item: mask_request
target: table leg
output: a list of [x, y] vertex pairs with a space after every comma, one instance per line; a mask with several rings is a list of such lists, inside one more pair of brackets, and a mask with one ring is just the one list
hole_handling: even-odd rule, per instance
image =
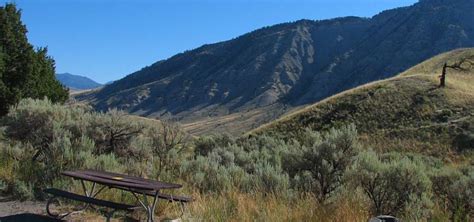
[[[155, 193], [152, 204], [147, 206], [147, 221], [149, 222], [153, 222], [154, 220], [154, 214], [157, 203], [158, 198], [159, 190]], [[146, 194], [145, 197], [146, 199]], [[148, 204], [148, 201], [147, 202]]]
[[[85, 196], [94, 198], [106, 188], [106, 186], [101, 186], [101, 188], [99, 189], [94, 193], [96, 187], [96, 183], [94, 182], [93, 181], [92, 186], [89, 192], [87, 189], [87, 185], [86, 187], [84, 180], [81, 180], [81, 183]], [[83, 208], [78, 210], [78, 211], [82, 211], [90, 207], [94, 209], [95, 209], [92, 205], [88, 204], [86, 204]]]
[[[93, 192], [95, 187], [95, 183], [93, 183], [91, 191], [89, 193], [88, 191], [84, 181], [82, 180], [80, 181], [83, 189], [83, 191], [85, 195], [85, 196], [90, 197], [92, 193]], [[88, 208], [89, 206], [89, 204], [85, 204], [85, 205], [82, 209], [76, 210], [78, 211], [82, 211]]]
[[136, 192], [131, 192], [137, 200], [142, 206], [146, 212], [147, 216], [147, 222], [153, 222], [154, 220], [154, 212], [158, 201], [159, 189], [155, 194], [151, 206], [150, 203], [148, 201], [147, 196], [144, 192], [143, 195], [143, 201], [141, 201], [137, 194], [134, 193]]

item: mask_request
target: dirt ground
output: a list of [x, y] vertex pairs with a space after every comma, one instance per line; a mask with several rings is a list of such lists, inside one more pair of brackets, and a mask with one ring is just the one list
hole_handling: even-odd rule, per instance
[[[0, 222], [3, 217], [12, 216], [12, 215], [23, 216], [26, 214], [46, 216], [46, 202], [42, 201], [23, 201], [13, 200], [14, 198], [9, 198], [0, 196]], [[84, 211], [82, 212], [75, 213], [64, 218], [65, 221], [79, 222], [86, 221], [96, 222], [101, 222], [105, 221], [105, 217], [104, 217], [98, 213], [91, 211]], [[131, 215], [126, 216], [119, 213], [115, 214], [111, 221], [119, 221], [134, 222], [144, 220], [143, 212], [135, 212]], [[170, 220], [166, 218], [161, 218], [159, 217], [155, 219], [162, 221], [182, 221], [180, 220]], [[61, 208], [61, 212], [67, 212], [66, 208], [71, 208], [70, 206], [66, 206]], [[56, 210], [53, 207], [52, 210]]]
[[35, 214], [46, 215], [45, 209], [46, 203], [44, 202], [25, 201], [23, 202], [10, 200], [11, 198], [0, 197], [0, 217], [24, 213], [31, 213]]
[[[0, 218], [13, 215], [25, 214], [26, 213], [40, 215], [47, 215], [46, 210], [46, 202], [36, 201], [22, 201], [12, 200], [12, 198], [0, 197]], [[104, 221], [105, 219], [104, 217], [87, 212], [80, 212], [82, 213], [77, 213], [69, 216], [64, 219], [67, 221]], [[112, 221], [124, 221], [124, 219], [112, 219]]]

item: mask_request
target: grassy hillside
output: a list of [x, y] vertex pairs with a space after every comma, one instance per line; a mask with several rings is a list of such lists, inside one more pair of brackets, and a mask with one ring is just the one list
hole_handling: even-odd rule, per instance
[[[179, 206], [160, 201], [156, 214], [159, 219], [181, 217], [184, 221], [366, 221], [373, 215], [386, 214], [395, 215], [405, 221], [469, 221], [474, 215], [472, 194], [474, 186], [473, 166], [467, 162], [452, 164], [435, 157], [405, 152], [394, 152], [379, 154], [360, 146], [357, 131], [354, 125], [343, 126], [324, 132], [307, 130], [297, 135], [286, 134], [281, 137], [263, 135], [234, 139], [225, 135], [185, 139], [186, 135], [177, 126], [165, 122], [130, 116], [116, 111], [97, 113], [84, 106], [51, 104], [48, 100], [24, 100], [0, 121], [0, 195], [20, 199], [40, 200], [45, 198], [42, 190], [47, 187], [54, 187], [80, 193], [82, 184], [60, 176], [60, 172], [65, 170], [86, 169], [105, 170], [183, 184], [183, 188], [173, 194], [190, 195], [195, 199], [188, 207], [184, 215], [180, 214]], [[112, 188], [101, 194], [99, 198], [132, 204], [136, 203], [132, 196]], [[79, 216], [91, 220], [99, 217], [94, 209]], [[138, 219], [138, 213], [127, 216]], [[78, 203], [70, 203], [66, 208]]]
[[292, 109], [314, 103], [340, 92], [377, 80], [392, 77], [406, 69], [438, 54], [461, 47], [474, 47], [474, 25], [471, 21], [474, 2], [470, 0], [424, 0], [410, 6], [384, 11], [370, 18], [346, 17], [318, 21], [304, 20], [280, 24], [259, 29], [227, 41], [207, 45], [175, 55], [168, 59], [156, 62], [100, 89], [81, 94], [75, 95], [76, 100], [90, 103], [95, 109], [105, 111], [112, 107], [137, 115], [163, 119], [177, 119], [189, 126], [190, 132], [198, 134], [218, 133], [224, 131], [237, 135], [255, 127], [273, 120]]
[[[471, 150], [474, 146], [474, 73], [474, 48], [456, 50], [439, 55], [420, 64], [408, 70], [393, 78], [375, 82], [338, 94], [259, 128], [248, 134], [256, 134], [264, 133], [273, 134], [284, 134], [297, 135], [306, 128], [317, 130], [323, 130], [349, 123], [354, 123], [359, 131], [361, 139], [364, 143], [377, 149], [405, 151], [409, 150], [437, 155], [443, 155], [455, 150]], [[469, 62], [463, 64], [464, 71], [448, 69], [446, 88], [438, 88], [438, 79], [444, 63], [451, 64], [463, 58], [469, 58]]]

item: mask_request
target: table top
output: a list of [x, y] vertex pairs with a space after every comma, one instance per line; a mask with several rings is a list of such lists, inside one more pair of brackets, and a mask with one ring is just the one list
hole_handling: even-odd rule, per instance
[[128, 188], [136, 190], [157, 191], [163, 189], [174, 189], [181, 188], [182, 185], [164, 182], [138, 177], [122, 174], [102, 171], [90, 170], [78, 170], [74, 171], [65, 171], [61, 174], [67, 176], [77, 179], [85, 180], [108, 186], [112, 186], [122, 188]]

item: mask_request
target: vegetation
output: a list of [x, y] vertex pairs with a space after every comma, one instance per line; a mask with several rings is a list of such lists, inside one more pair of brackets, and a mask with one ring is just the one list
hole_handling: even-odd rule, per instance
[[[42, 189], [49, 186], [69, 186], [64, 181], [58, 180], [61, 171], [72, 169], [81, 169], [86, 168], [119, 171], [142, 176], [150, 176], [164, 178], [171, 176], [179, 158], [173, 158], [183, 150], [183, 144], [187, 140], [184, 134], [175, 127], [168, 123], [144, 121], [134, 117], [130, 117], [118, 111], [111, 111], [107, 113], [100, 113], [92, 112], [88, 107], [56, 105], [47, 100], [37, 100], [27, 99], [21, 101], [17, 106], [11, 109], [9, 114], [2, 119], [3, 135], [6, 139], [2, 144], [1, 157], [2, 175], [0, 179], [5, 185], [6, 193], [14, 193], [23, 198], [42, 198]], [[170, 135], [179, 136], [180, 140], [172, 140]], [[167, 163], [167, 168], [162, 168], [163, 162]]]
[[396, 77], [368, 84], [339, 94], [296, 112], [251, 132], [248, 134], [266, 134], [284, 137], [295, 137], [308, 128], [316, 131], [327, 130], [331, 128], [352, 123], [356, 125], [360, 135], [361, 142], [365, 145], [384, 152], [396, 150], [402, 152], [417, 152], [449, 159], [454, 157], [452, 152], [471, 153], [474, 146], [473, 142], [474, 118], [472, 114], [474, 107], [474, 78], [474, 67], [464, 62], [464, 70], [451, 70], [446, 79], [447, 83], [445, 88], [438, 88], [439, 81], [438, 77], [445, 62], [452, 64], [464, 59], [474, 62], [474, 49], [460, 49], [437, 56], [410, 69]]
[[[353, 186], [361, 188], [366, 196], [370, 199], [371, 203], [372, 212], [376, 214], [402, 215], [407, 218], [420, 220], [418, 219], [426, 218], [427, 212], [430, 206], [429, 190], [431, 185], [427, 175], [424, 171], [426, 167], [423, 163], [411, 160], [407, 158], [383, 161], [373, 152], [363, 152], [358, 157], [354, 165], [347, 175], [349, 179], [353, 181]], [[410, 213], [413, 215], [406, 215]]]
[[26, 34], [27, 30], [21, 21], [21, 12], [17, 10], [15, 5], [7, 3], [4, 7], [0, 7], [0, 117], [6, 114], [10, 106], [16, 104], [22, 98], [42, 98], [46, 97], [55, 102], [64, 102], [68, 97], [68, 91], [55, 79], [55, 73], [54, 60], [47, 55], [47, 48], [34, 49], [32, 45], [28, 42]]
[[[82, 189], [78, 183], [59, 175], [63, 170], [86, 169], [104, 170], [185, 184], [183, 193], [191, 193], [195, 200], [190, 206], [183, 219], [207, 221], [365, 221], [371, 216], [379, 214], [391, 214], [407, 221], [472, 221], [474, 217], [474, 173], [473, 160], [474, 100], [472, 62], [462, 65], [459, 61], [474, 61], [474, 49], [463, 49], [441, 55], [419, 65], [394, 78], [377, 82], [342, 93], [259, 129], [243, 137], [235, 138], [225, 134], [196, 138], [192, 138], [174, 123], [134, 117], [116, 110], [101, 113], [81, 104], [60, 105], [67, 97], [67, 91], [54, 78], [54, 61], [48, 57], [46, 49], [34, 49], [26, 40], [26, 28], [21, 24], [19, 11], [10, 3], [0, 9], [0, 116], [0, 193], [15, 196], [21, 200], [45, 198], [42, 189], [50, 186], [78, 192]], [[447, 63], [458, 64], [461, 68], [444, 75], [445, 87], [437, 87], [436, 73]], [[110, 190], [101, 194], [103, 198], [130, 202], [134, 199], [122, 191]], [[168, 215], [177, 213], [168, 205], [160, 205], [159, 213]], [[144, 88], [141, 96], [148, 97], [150, 93]], [[146, 76], [153, 74], [144, 69]]]
[[[105, 113], [97, 113], [84, 106], [76, 105], [56, 105], [47, 100], [26, 99], [22, 101], [3, 118], [0, 148], [0, 187], [3, 193], [13, 194], [24, 199], [43, 199], [42, 189], [51, 186], [77, 191], [81, 190], [80, 185], [59, 175], [62, 170], [87, 168], [112, 171], [177, 182], [185, 184], [185, 193], [192, 193], [196, 201], [191, 204], [184, 218], [190, 217], [205, 220], [252, 220], [256, 218], [282, 220], [338, 220], [342, 218], [364, 221], [371, 215], [383, 213], [395, 215], [410, 220], [419, 220], [440, 218], [464, 221], [473, 217], [471, 194], [474, 181], [472, 165], [466, 164], [451, 165], [438, 158], [412, 153], [378, 153], [360, 145], [355, 125], [348, 125], [319, 132], [307, 129], [297, 137], [284, 139], [267, 135], [252, 136], [247, 138], [233, 138], [227, 135], [220, 135], [191, 139], [174, 124], [128, 116], [115, 110]], [[108, 191], [102, 197], [124, 201], [132, 201], [131, 197], [119, 191]], [[160, 212], [166, 215], [174, 215], [178, 211], [168, 205], [160, 205]]]

